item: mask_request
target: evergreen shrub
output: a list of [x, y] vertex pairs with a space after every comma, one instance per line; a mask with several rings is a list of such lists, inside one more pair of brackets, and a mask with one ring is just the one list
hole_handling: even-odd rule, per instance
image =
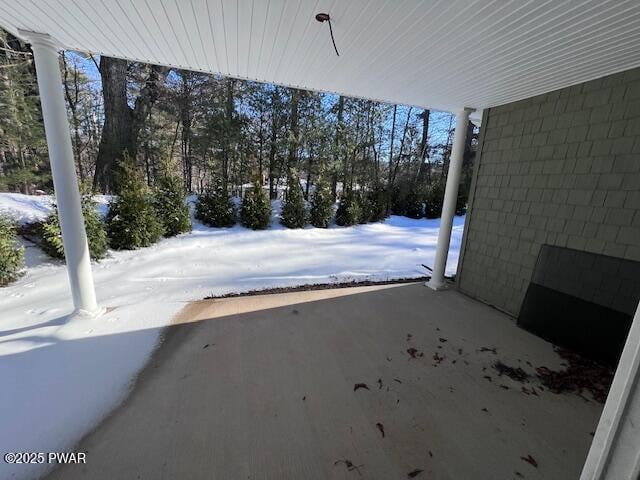
[[333, 206], [332, 193], [329, 186], [324, 177], [320, 177], [317, 182], [315, 190], [312, 195], [310, 214], [310, 223], [317, 228], [327, 228], [331, 222], [334, 208]]
[[154, 206], [150, 190], [147, 186], [139, 170], [132, 161], [126, 159], [119, 167], [119, 171], [116, 178], [116, 195], [110, 204], [110, 208], [106, 220], [106, 227], [109, 244], [112, 248], [129, 250], [149, 246], [157, 242], [164, 233], [164, 228]]
[[163, 226], [165, 236], [170, 237], [183, 233], [191, 231], [192, 228], [189, 207], [186, 201], [186, 194], [180, 178], [168, 172], [166, 172], [160, 176], [157, 182], [154, 193], [153, 204], [159, 218]]
[[282, 207], [280, 223], [288, 228], [303, 228], [308, 222], [308, 218], [307, 211], [302, 191], [297, 175], [292, 173], [288, 177], [288, 186], [286, 198]]
[[[81, 204], [90, 256], [94, 260], [100, 260], [106, 256], [108, 248], [108, 244], [105, 226], [96, 209], [96, 203], [90, 191], [86, 190], [82, 195], [81, 200]], [[54, 205], [53, 210], [41, 226], [42, 249], [50, 256], [54, 258], [64, 259], [64, 249], [57, 205]]]
[[270, 224], [271, 212], [271, 204], [267, 194], [262, 187], [260, 180], [256, 177], [253, 183], [253, 187], [246, 193], [242, 201], [240, 215], [242, 225], [253, 230], [262, 230], [268, 228]]
[[24, 248], [19, 245], [16, 239], [16, 229], [14, 224], [6, 218], [0, 216], [0, 286], [5, 286], [18, 278], [22, 275], [24, 266]]
[[236, 213], [234, 205], [221, 179], [218, 178], [208, 186], [204, 192], [198, 196], [196, 204], [195, 217], [203, 223], [209, 226], [222, 228], [231, 227], [236, 224]]
[[361, 215], [361, 210], [356, 193], [352, 190], [348, 190], [342, 194], [336, 214], [336, 224], [340, 226], [351, 226], [359, 223]]

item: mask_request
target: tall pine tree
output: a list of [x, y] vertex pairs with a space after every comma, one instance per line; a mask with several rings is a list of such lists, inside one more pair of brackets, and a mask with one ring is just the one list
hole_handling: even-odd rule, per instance
[[253, 183], [253, 187], [246, 193], [242, 201], [241, 210], [241, 222], [243, 226], [256, 230], [262, 230], [268, 228], [270, 224], [271, 210], [271, 203], [261, 184], [260, 180], [257, 176]]
[[182, 180], [165, 169], [164, 173], [157, 181], [153, 203], [159, 218], [162, 223], [164, 228], [165, 236], [170, 237], [192, 230], [189, 208], [186, 202], [186, 194], [182, 184]]
[[206, 225], [214, 227], [232, 227], [236, 222], [236, 214], [234, 205], [224, 185], [222, 178], [218, 177], [214, 182], [208, 185], [204, 193], [198, 196], [196, 206], [195, 217]]
[[312, 195], [310, 214], [310, 221], [313, 226], [319, 228], [327, 228], [331, 222], [333, 215], [333, 207], [332, 194], [329, 185], [324, 177], [325, 176], [320, 176], [316, 184], [315, 189]]
[[2, 114], [0, 116], [0, 189], [18, 190], [27, 194], [33, 193], [33, 188], [45, 188], [50, 183], [50, 172], [35, 72], [30, 49], [16, 38], [0, 29], [0, 102]]
[[288, 184], [287, 195], [281, 211], [281, 224], [289, 228], [303, 228], [307, 223], [307, 212], [302, 190], [301, 190], [298, 177], [293, 172], [288, 175]]
[[357, 194], [352, 190], [350, 189], [342, 194], [336, 214], [336, 224], [340, 226], [350, 226], [358, 224], [360, 221], [361, 215], [361, 211], [357, 196]]

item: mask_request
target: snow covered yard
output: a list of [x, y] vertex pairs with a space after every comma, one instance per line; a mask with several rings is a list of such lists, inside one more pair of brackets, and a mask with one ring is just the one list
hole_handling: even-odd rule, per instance
[[[288, 230], [279, 225], [276, 210], [270, 231], [251, 231], [238, 226], [228, 229], [211, 229], [196, 223], [192, 233], [165, 240], [151, 247], [135, 251], [111, 252], [108, 258], [93, 266], [99, 304], [109, 309], [106, 314], [94, 320], [68, 317], [72, 307], [64, 264], [36, 254], [31, 254], [26, 275], [17, 282], [0, 290], [0, 406], [4, 413], [0, 438], [1, 451], [67, 451], [109, 411], [124, 398], [134, 377], [157, 344], [161, 329], [186, 303], [206, 296], [274, 287], [294, 286], [303, 284], [418, 277], [426, 274], [421, 264], [432, 265], [438, 233], [438, 221], [391, 216], [386, 222], [345, 228]], [[0, 194], [0, 211], [22, 221], [31, 221], [45, 217], [51, 204], [49, 197], [27, 197], [16, 194]], [[0, 478], [29, 478], [42, 471], [42, 466], [11, 465], [0, 463]], [[456, 217], [447, 272], [455, 272], [465, 218]]]

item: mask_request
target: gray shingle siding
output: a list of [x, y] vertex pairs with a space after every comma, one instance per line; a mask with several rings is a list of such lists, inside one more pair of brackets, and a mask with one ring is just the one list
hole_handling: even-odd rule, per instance
[[514, 315], [518, 315], [541, 245], [547, 244], [640, 261], [640, 69], [634, 69], [589, 82], [487, 110], [484, 115], [480, 143], [458, 273], [458, 289]]

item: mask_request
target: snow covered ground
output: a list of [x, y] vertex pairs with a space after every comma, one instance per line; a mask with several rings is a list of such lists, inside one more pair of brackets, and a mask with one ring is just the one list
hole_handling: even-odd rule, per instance
[[[386, 222], [345, 228], [288, 230], [279, 225], [276, 210], [271, 230], [251, 231], [238, 226], [230, 229], [211, 229], [196, 223], [192, 233], [164, 240], [154, 246], [136, 251], [114, 252], [93, 267], [99, 304], [108, 308], [108, 313], [96, 319], [69, 317], [72, 307], [64, 264], [47, 258], [30, 246], [26, 276], [0, 291], [0, 408], [3, 414], [0, 436], [0, 452], [70, 451], [78, 440], [125, 397], [133, 379], [157, 344], [161, 329], [188, 302], [212, 295], [305, 284], [424, 276], [426, 271], [420, 264], [432, 265], [438, 233], [438, 220], [414, 220], [393, 215]], [[0, 194], [0, 212], [22, 222], [45, 218], [51, 204], [49, 197], [29, 197], [18, 194]], [[0, 478], [30, 478], [44, 470], [42, 465], [9, 465], [0, 461]], [[464, 217], [455, 219], [447, 273], [455, 272], [462, 234]]]
[[[0, 193], [0, 215], [11, 218], [17, 223], [22, 224], [40, 221], [45, 219], [51, 210], [53, 201], [53, 197], [48, 195], [36, 196], [31, 196], [18, 193]], [[107, 195], [97, 195], [93, 197], [96, 199], [98, 212], [104, 217], [108, 209], [108, 203], [111, 197]]]

